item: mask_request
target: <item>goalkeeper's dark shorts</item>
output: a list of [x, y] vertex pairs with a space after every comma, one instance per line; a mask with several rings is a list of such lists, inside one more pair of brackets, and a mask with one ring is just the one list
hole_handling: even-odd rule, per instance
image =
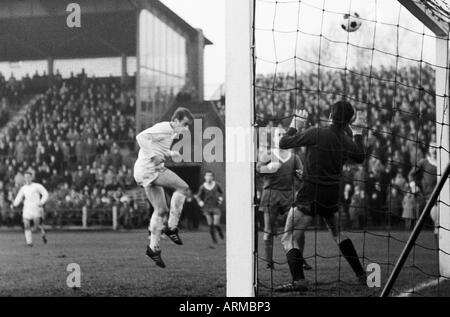
[[295, 205], [304, 215], [313, 216], [319, 215], [320, 217], [327, 218], [333, 217], [339, 208], [339, 192], [340, 188], [339, 184], [333, 185], [319, 185], [319, 184], [303, 182], [297, 194]]

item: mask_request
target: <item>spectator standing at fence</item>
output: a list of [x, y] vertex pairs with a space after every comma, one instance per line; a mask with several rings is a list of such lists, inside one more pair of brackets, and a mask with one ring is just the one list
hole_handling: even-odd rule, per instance
[[415, 182], [411, 182], [409, 185], [409, 192], [407, 192], [403, 199], [402, 205], [403, 209], [402, 217], [405, 221], [405, 229], [412, 230], [415, 224], [415, 222], [419, 215], [420, 211], [420, 200], [419, 189]]
[[361, 229], [364, 223], [364, 219], [366, 208], [366, 196], [365, 191], [361, 185], [356, 185], [354, 194], [352, 196], [350, 205], [349, 209], [349, 213], [350, 225], [352, 229]]

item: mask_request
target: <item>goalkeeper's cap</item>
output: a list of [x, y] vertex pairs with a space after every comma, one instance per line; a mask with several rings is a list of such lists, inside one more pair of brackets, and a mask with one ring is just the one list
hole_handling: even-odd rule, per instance
[[353, 118], [355, 112], [352, 106], [349, 102], [341, 100], [332, 105], [331, 110], [331, 118], [333, 122], [334, 123], [341, 126], [344, 126], [350, 123], [352, 118]]

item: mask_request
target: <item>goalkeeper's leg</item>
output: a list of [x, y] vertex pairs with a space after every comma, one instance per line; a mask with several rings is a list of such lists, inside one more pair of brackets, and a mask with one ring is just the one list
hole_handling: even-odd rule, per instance
[[350, 238], [349, 238], [341, 233], [336, 224], [336, 221], [333, 215], [327, 217], [323, 217], [328, 229], [339, 248], [342, 254], [349, 264], [354, 272], [358, 280], [358, 282], [365, 285], [366, 283], [366, 276], [365, 271], [362, 266], [355, 248]]

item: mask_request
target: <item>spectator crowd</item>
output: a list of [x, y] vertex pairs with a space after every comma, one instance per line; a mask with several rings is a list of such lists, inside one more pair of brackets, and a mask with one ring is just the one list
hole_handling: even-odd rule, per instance
[[[362, 228], [366, 226], [399, 226], [406, 214], [411, 215], [405, 222], [418, 217], [418, 212], [425, 204], [421, 188], [412, 188], [411, 183], [414, 179], [409, 175], [411, 170], [426, 154], [436, 132], [435, 110], [434, 71], [429, 67], [403, 67], [398, 69], [381, 67], [380, 69], [361, 69], [357, 71], [320, 70], [320, 77], [316, 71], [295, 74], [258, 75], [255, 82], [255, 109], [258, 127], [287, 127], [296, 109], [303, 109], [309, 111], [308, 126], [322, 126], [328, 124], [330, 105], [339, 100], [345, 98], [350, 101], [357, 110], [364, 112], [368, 120], [365, 139], [368, 160], [361, 166], [348, 164], [344, 168], [344, 180], [341, 187], [341, 206], [339, 216], [344, 224], [353, 228]], [[298, 154], [302, 157], [303, 151], [299, 150]]]
[[[18, 82], [13, 76], [7, 80], [0, 75], [0, 130], [9, 119], [6, 114], [11, 104], [20, 104], [25, 96], [35, 96], [27, 103], [24, 116], [14, 124], [0, 131], [0, 224], [11, 224], [21, 222], [17, 212], [10, 209], [10, 203], [24, 180], [23, 172], [32, 169], [37, 180], [52, 192], [46, 210], [54, 225], [62, 225], [79, 214], [79, 209], [85, 206], [94, 211], [89, 218], [94, 224], [109, 221], [111, 205], [118, 206], [120, 223], [125, 227], [139, 226], [147, 221], [150, 211], [124, 193], [135, 187], [131, 160], [135, 155], [135, 124], [136, 102], [133, 90], [122, 85], [119, 78], [94, 78], [82, 73], [63, 79], [57, 72], [50, 84], [46, 75], [26, 76]], [[309, 111], [308, 126], [327, 124], [329, 105], [345, 97], [359, 110], [365, 112], [368, 119], [367, 133], [365, 139], [368, 157], [364, 165], [345, 165], [341, 196], [341, 218], [350, 227], [399, 225], [405, 208], [416, 209], [424, 204], [420, 189], [411, 188], [409, 172], [425, 155], [436, 131], [435, 112], [434, 73], [430, 67], [414, 67], [388, 68], [382, 67], [378, 69], [361, 69], [357, 71], [321, 70], [319, 76], [317, 71], [294, 74], [257, 75], [255, 82], [255, 108], [258, 127], [280, 126], [285, 128], [295, 110], [301, 108]], [[191, 99], [193, 93], [185, 88], [175, 99], [179, 102]], [[220, 114], [224, 115], [226, 101], [222, 98], [216, 105]], [[199, 226], [195, 220], [191, 227]]]
[[[14, 97], [18, 103], [22, 95], [29, 94], [35, 97], [27, 104], [24, 116], [14, 124], [4, 129], [0, 136], [0, 224], [20, 224], [17, 211], [11, 210], [10, 204], [18, 190], [24, 182], [24, 172], [30, 169], [33, 173], [36, 181], [42, 183], [51, 193], [46, 209], [47, 217], [52, 218], [55, 223], [79, 215], [79, 209], [85, 206], [100, 212], [93, 213], [91, 218], [102, 224], [101, 210], [111, 210], [111, 205], [116, 203], [124, 211], [123, 205], [127, 205], [127, 213], [142, 213], [142, 208], [138, 208], [124, 193], [135, 186], [129, 154], [134, 152], [135, 119], [135, 99], [134, 92], [121, 85], [119, 78], [90, 78], [83, 72], [64, 80], [57, 72], [50, 86], [47, 77], [35, 75], [32, 79], [27, 76], [19, 82], [12, 78], [6, 83], [0, 76], [0, 89], [6, 103]], [[19, 87], [12, 94], [9, 87]]]

